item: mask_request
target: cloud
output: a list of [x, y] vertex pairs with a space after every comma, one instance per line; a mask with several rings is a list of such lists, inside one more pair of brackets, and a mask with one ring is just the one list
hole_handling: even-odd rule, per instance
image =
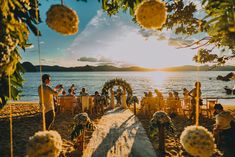
[[34, 47], [34, 45], [32, 44], [28, 47], [25, 48], [28, 49], [33, 49]]
[[77, 61], [82, 62], [100, 62], [107, 63], [112, 62], [110, 63], [114, 62], [110, 59], [103, 56], [97, 58], [95, 57], [82, 57], [78, 59], [77, 60]]
[[[169, 31], [153, 31], [141, 30], [131, 19], [133, 18], [125, 14], [120, 13], [115, 16], [110, 17], [101, 11], [98, 11], [96, 16], [90, 21], [84, 30], [73, 42], [67, 49], [70, 63], [79, 64], [79, 66], [86, 64], [94, 65], [99, 65], [110, 64], [116, 66], [135, 65], [154, 68], [170, 66], [177, 66], [187, 64], [195, 64], [192, 62], [192, 58], [196, 52], [192, 50], [188, 49], [176, 49], [174, 46], [179, 45], [190, 41], [179, 38], [174, 37]], [[79, 58], [79, 62], [75, 59]], [[173, 46], [168, 46], [170, 45], [175, 45]]]
[[154, 30], [150, 30], [140, 29], [138, 32], [145, 38], [153, 37], [154, 36], [159, 40], [167, 40], [167, 36], [169, 35], [169, 32], [166, 31], [162, 32], [164, 31]]
[[169, 38], [168, 41], [168, 45], [172, 46], [176, 46], [180, 47], [181, 46], [185, 46], [193, 43], [194, 41], [195, 40], [191, 40], [180, 38]]
[[58, 64], [56, 60], [50, 59], [48, 59], [42, 58], [41, 61], [42, 64], [46, 64], [50, 65], [54, 64]]
[[102, 48], [106, 48], [109, 44], [110, 43], [106, 41], [118, 40], [124, 37], [127, 29], [131, 30], [131, 28], [138, 28], [135, 24], [131, 22], [131, 17], [127, 16], [128, 15], [124, 13], [110, 17], [105, 14], [102, 10], [98, 10], [96, 15], [88, 24], [84, 30], [73, 42], [68, 48], [69, 54], [70, 55], [74, 58], [76, 56], [105, 56]]
[[87, 57], [82, 57], [78, 59], [77, 60], [77, 61], [84, 62], [98, 62], [97, 58]]

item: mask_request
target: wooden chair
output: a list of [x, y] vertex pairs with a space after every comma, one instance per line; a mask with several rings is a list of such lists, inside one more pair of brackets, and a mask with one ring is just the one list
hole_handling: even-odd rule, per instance
[[165, 111], [168, 113], [178, 113], [181, 109], [181, 104], [180, 100], [175, 100], [167, 99], [165, 105]]
[[153, 97], [146, 97], [142, 99], [141, 104], [143, 104], [144, 110], [145, 115], [149, 117], [151, 117], [153, 114], [154, 113], [157, 111], [157, 103], [155, 98]]
[[82, 112], [86, 112], [84, 111], [89, 110], [89, 96], [81, 96], [82, 110]]
[[189, 96], [188, 98], [184, 98], [181, 103], [183, 115], [186, 117], [187, 117], [191, 114], [192, 110], [191, 105], [191, 100]]
[[77, 104], [77, 98], [74, 96], [61, 96], [60, 98], [59, 96], [59, 101], [61, 109], [61, 112], [65, 112], [66, 110], [71, 111], [72, 114], [74, 114], [74, 108]]
[[92, 115], [94, 112], [94, 98], [95, 97], [91, 96], [89, 98], [89, 111]]
[[206, 113], [206, 116], [209, 118], [213, 117], [214, 106], [217, 102], [218, 104], [218, 99], [206, 99], [206, 104], [200, 107], [201, 113], [203, 113], [201, 114]]
[[149, 108], [149, 113], [151, 117], [152, 117], [152, 116], [158, 109], [158, 107], [156, 99], [153, 97], [149, 97], [148, 100], [148, 108], [149, 106], [148, 110]]

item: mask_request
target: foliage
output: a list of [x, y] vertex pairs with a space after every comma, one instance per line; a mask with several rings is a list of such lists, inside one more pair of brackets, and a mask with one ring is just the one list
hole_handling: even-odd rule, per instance
[[150, 132], [152, 137], [156, 135], [157, 134], [159, 130], [158, 130], [161, 125], [162, 125], [167, 132], [173, 133], [174, 131], [174, 127], [173, 123], [171, 119], [167, 114], [167, 113], [162, 111], [158, 111], [153, 114], [153, 118], [150, 121]]
[[[11, 87], [11, 96], [13, 100], [17, 100], [19, 99], [19, 95], [21, 92], [22, 91], [18, 89], [19, 87], [22, 88], [23, 79], [22, 77], [22, 73], [24, 73], [24, 70], [20, 63], [17, 63], [16, 66], [15, 72], [10, 76], [10, 80], [11, 84], [10, 89]], [[4, 76], [6, 77], [0, 77], [0, 107], [1, 109], [9, 98], [9, 84], [8, 76]]]
[[128, 97], [128, 101], [127, 99], [128, 104], [132, 104], [137, 103], [138, 105], [139, 101], [137, 96], [131, 96], [133, 97]]
[[82, 135], [82, 134], [85, 128], [86, 129], [93, 130], [95, 128], [93, 124], [88, 116], [88, 114], [84, 112], [85, 113], [80, 113], [76, 115], [75, 115], [74, 119], [73, 130], [71, 134], [71, 140], [75, 139], [76, 138], [81, 135]]
[[102, 89], [102, 93], [106, 93], [107, 91], [115, 86], [120, 86], [124, 88], [124, 90], [125, 88], [129, 96], [133, 96], [132, 95], [133, 92], [131, 87], [129, 83], [128, 83], [124, 80], [120, 78], [116, 78], [111, 80], [110, 80], [106, 82], [105, 83]]
[[94, 128], [93, 123], [89, 122], [91, 123], [87, 123], [86, 125], [80, 125], [82, 124], [76, 125], [73, 126], [73, 130], [71, 134], [71, 140], [73, 140], [81, 135], [82, 135], [82, 134], [85, 128], [86, 129], [92, 130]]
[[8, 75], [10, 75], [12, 84], [11, 89], [11, 94], [13, 99], [16, 100], [19, 96], [20, 91], [19, 89], [22, 85], [23, 80], [22, 77], [23, 70], [20, 64], [20, 55], [18, 51], [18, 47], [24, 50], [31, 44], [27, 43], [30, 30], [36, 35], [40, 35], [35, 25], [40, 22], [40, 16], [37, 21], [36, 14], [40, 13], [36, 10], [35, 0], [1, 0], [0, 3], [0, 92], [0, 108], [6, 103], [9, 98], [8, 87]]
[[[227, 61], [235, 57], [235, 2], [232, 0], [203, 0], [202, 2], [203, 8], [204, 8], [207, 15], [204, 18], [205, 21], [202, 27], [203, 27], [203, 31], [207, 33], [209, 37], [210, 38], [207, 38], [205, 43], [203, 43], [204, 48], [200, 49], [199, 48], [199, 53], [201, 60], [198, 60], [198, 62], [202, 62], [205, 61], [209, 56], [209, 62], [213, 61], [214, 62], [219, 64], [223, 64]], [[211, 54], [211, 53], [215, 47], [220, 48], [222, 53], [220, 56], [215, 56], [215, 54]], [[230, 50], [232, 54], [224, 54], [225, 50]], [[204, 47], [212, 44], [214, 46], [210, 49], [206, 47]], [[209, 55], [200, 55], [204, 53], [206, 53]]]

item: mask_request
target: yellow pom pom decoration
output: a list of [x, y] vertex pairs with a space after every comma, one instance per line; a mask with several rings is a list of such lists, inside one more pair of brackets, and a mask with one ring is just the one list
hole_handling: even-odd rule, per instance
[[54, 131], [40, 131], [36, 133], [35, 134], [35, 135], [31, 137], [30, 136], [29, 142], [26, 153], [28, 156], [29, 157], [58, 157], [62, 149], [62, 141], [61, 137], [58, 132]]
[[197, 126], [189, 126], [185, 128], [180, 137], [180, 142], [186, 151], [190, 154], [194, 156], [203, 157], [210, 157], [215, 151], [216, 145], [215, 147], [213, 135], [205, 128], [201, 126], [195, 127]]
[[233, 26], [229, 27], [229, 31], [231, 32], [235, 32], [235, 26], [231, 27]]
[[165, 3], [163, 2], [158, 1], [160, 0], [146, 0], [141, 3], [140, 3], [135, 12], [136, 20], [139, 25], [144, 28], [149, 29], [158, 29], [162, 28], [163, 24], [165, 24], [167, 15], [166, 16], [166, 12]]
[[49, 27], [57, 32], [58, 32], [64, 35], [72, 35], [78, 32], [78, 29], [79, 19], [76, 12], [73, 10], [63, 5], [52, 5], [48, 11], [47, 12], [47, 17], [46, 22]]

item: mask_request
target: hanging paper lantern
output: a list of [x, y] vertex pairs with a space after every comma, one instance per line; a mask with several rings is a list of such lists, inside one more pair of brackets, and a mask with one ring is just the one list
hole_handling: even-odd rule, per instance
[[194, 156], [203, 157], [210, 157], [215, 151], [216, 145], [215, 147], [213, 135], [205, 128], [201, 126], [195, 127], [197, 126], [189, 126], [185, 128], [180, 137], [180, 142], [183, 146], [186, 151], [190, 154]]
[[28, 157], [58, 157], [62, 149], [62, 142], [61, 137], [58, 132], [54, 131], [40, 131], [36, 133], [35, 134], [35, 135], [31, 137], [30, 137], [28, 145], [26, 155], [27, 153]]
[[58, 32], [65, 35], [72, 35], [78, 32], [78, 29], [79, 19], [75, 11], [63, 5], [58, 5], [58, 4], [56, 5], [52, 5], [48, 11], [47, 12], [47, 17], [46, 22], [49, 27], [57, 32]]
[[138, 24], [142, 27], [148, 29], [158, 29], [162, 28], [162, 26], [166, 21], [166, 12], [165, 3], [158, 0], [147, 0], [140, 3], [135, 12], [136, 19]]

